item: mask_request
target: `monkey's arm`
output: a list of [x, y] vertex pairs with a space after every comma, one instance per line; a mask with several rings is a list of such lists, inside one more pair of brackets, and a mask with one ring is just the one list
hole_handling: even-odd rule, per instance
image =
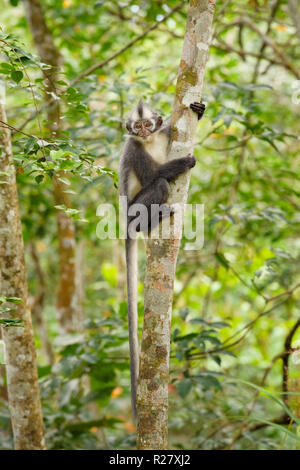
[[160, 178], [164, 178], [169, 182], [174, 180], [181, 174], [195, 166], [196, 162], [194, 155], [189, 155], [182, 158], [174, 159], [160, 166], [155, 172], [153, 176], [153, 180]]

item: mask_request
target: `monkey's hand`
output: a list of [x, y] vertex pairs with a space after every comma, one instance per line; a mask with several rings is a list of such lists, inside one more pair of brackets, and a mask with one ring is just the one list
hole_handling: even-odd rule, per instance
[[190, 103], [190, 107], [198, 116], [198, 121], [202, 118], [206, 107], [204, 103], [195, 102], [191, 104]]
[[191, 169], [192, 168], [196, 165], [196, 159], [194, 155], [190, 154], [188, 154], [185, 158], [187, 166], [187, 168]]

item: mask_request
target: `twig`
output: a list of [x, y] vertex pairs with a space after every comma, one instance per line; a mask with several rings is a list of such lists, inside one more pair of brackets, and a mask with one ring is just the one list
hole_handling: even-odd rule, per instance
[[8, 123], [1, 120], [0, 121], [1, 124], [0, 127], [4, 127], [9, 129], [13, 131], [15, 132], [13, 133], [20, 133], [28, 137], [42, 140], [42, 137], [35, 136], [31, 134], [29, 134], [23, 131], [18, 128], [16, 128], [8, 124]]
[[247, 56], [265, 60], [269, 62], [270, 64], [274, 65], [283, 66], [282, 62], [266, 56], [260, 53], [256, 53], [251, 51], [246, 51], [238, 49], [235, 48], [227, 44], [225, 41], [218, 39], [219, 42], [217, 43], [214, 42], [211, 47], [228, 52], [232, 52], [238, 54], [240, 57]]
[[291, 343], [293, 339], [293, 337], [300, 325], [300, 319], [299, 319], [290, 331], [286, 338], [284, 346], [284, 353], [282, 358], [283, 362], [283, 367], [282, 371], [283, 377], [282, 381], [283, 395], [283, 400], [288, 407], [288, 389], [289, 367], [289, 357], [291, 352], [293, 352], [291, 349]]
[[275, 41], [274, 41], [268, 36], [260, 31], [260, 29], [254, 24], [252, 22], [249, 18], [245, 17], [244, 16], [241, 20], [243, 23], [259, 35], [264, 41], [273, 51], [282, 62], [289, 71], [298, 79], [300, 79], [300, 73], [294, 66], [286, 57], [286, 56], [281, 50], [278, 46]]
[[142, 33], [129, 42], [122, 48], [108, 58], [101, 62], [95, 64], [79, 74], [72, 82], [71, 87], [94, 72], [98, 69], [103, 67], [109, 63], [124, 52], [130, 48], [135, 44], [142, 39], [152, 31], [159, 27], [159, 26], [177, 11], [182, 8], [185, 3], [186, 2], [182, 1], [160, 20], [155, 23], [149, 27]]
[[[267, 29], [265, 35], [268, 35], [271, 29], [272, 24], [279, 6], [281, 1], [282, 0], [279, 0], [275, 1], [271, 10], [271, 13], [268, 20], [267, 25]], [[256, 64], [253, 76], [253, 80], [255, 83], [258, 75], [258, 74], [260, 62], [259, 58]], [[267, 44], [266, 44], [265, 40], [263, 40], [260, 49], [260, 54], [263, 54], [264, 51]]]

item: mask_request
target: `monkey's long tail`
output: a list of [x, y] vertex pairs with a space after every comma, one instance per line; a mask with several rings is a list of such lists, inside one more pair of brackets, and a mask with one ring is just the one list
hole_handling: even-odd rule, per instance
[[139, 356], [138, 333], [138, 323], [137, 300], [137, 240], [127, 237], [126, 242], [126, 255], [127, 277], [128, 314], [129, 337], [130, 355], [131, 388], [131, 396], [133, 419], [136, 420], [136, 401], [137, 383], [139, 371]]

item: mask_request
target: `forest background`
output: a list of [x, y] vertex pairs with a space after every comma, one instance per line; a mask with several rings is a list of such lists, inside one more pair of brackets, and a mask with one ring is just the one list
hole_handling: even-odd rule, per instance
[[[166, 118], [171, 114], [179, 61], [186, 25], [187, 2], [157, 1], [1, 0], [1, 133], [2, 158], [7, 150], [7, 139], [11, 138], [24, 243], [30, 309], [32, 317], [45, 436], [47, 449], [131, 449], [135, 447], [135, 427], [131, 418], [127, 313], [123, 240], [98, 239], [98, 204], [111, 203], [118, 209], [118, 166], [125, 135], [124, 120], [141, 96]], [[197, 163], [192, 172], [188, 203], [205, 204], [204, 245], [200, 250], [183, 250], [188, 240], [183, 238], [178, 259], [174, 289], [169, 396], [169, 443], [175, 449], [299, 449], [300, 391], [299, 357], [300, 333], [299, 217], [300, 199], [299, 164], [300, 72], [300, 8], [297, 0], [240, 0], [217, 2], [202, 99], [208, 108], [198, 128], [195, 149]], [[0, 449], [16, 448], [16, 433], [12, 432], [11, 410], [14, 405], [13, 390], [8, 398], [4, 346], [0, 342]], [[0, 311], [6, 342], [17, 335], [20, 301], [0, 285]], [[140, 241], [139, 324], [142, 329], [145, 251]], [[6, 353], [16, 365], [21, 360], [13, 346]], [[6, 184], [6, 171], [0, 168], [0, 187]], [[6, 228], [2, 217], [0, 229]]]

